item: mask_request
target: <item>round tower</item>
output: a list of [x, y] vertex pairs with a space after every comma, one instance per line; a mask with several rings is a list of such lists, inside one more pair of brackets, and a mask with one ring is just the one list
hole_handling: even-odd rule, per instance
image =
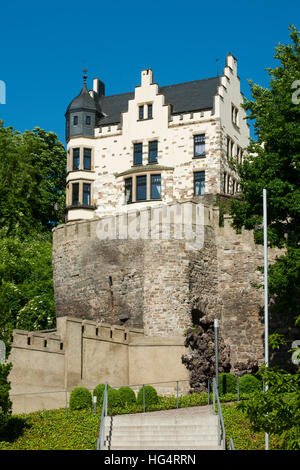
[[104, 86], [98, 86], [96, 90], [89, 91], [86, 84], [87, 74], [85, 69], [84, 72], [83, 79], [84, 81], [82, 89], [79, 95], [73, 99], [69, 105], [65, 114], [66, 120], [66, 141], [68, 142], [70, 138], [82, 136], [83, 137], [94, 137], [94, 129], [97, 123], [97, 120], [103, 115], [101, 111], [100, 102], [101, 96], [104, 95]]

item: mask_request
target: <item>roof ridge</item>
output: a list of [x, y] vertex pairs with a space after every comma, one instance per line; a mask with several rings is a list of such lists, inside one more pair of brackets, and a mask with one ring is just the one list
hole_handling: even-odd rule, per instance
[[[201, 79], [183, 82], [181, 82], [174, 84], [162, 86], [160, 87], [159, 85], [159, 90], [163, 89], [177, 86], [182, 85], [201, 82], [208, 80], [211, 80], [216, 79], [221, 77], [219, 76], [215, 76], [213, 77], [212, 77]], [[130, 92], [119, 93], [111, 95], [103, 95], [102, 98], [114, 97], [118, 96], [122, 96], [132, 94], [134, 94], [134, 91], [130, 91]]]
[[176, 83], [177, 84], [168, 85], [160, 87], [159, 88], [159, 89], [172, 87], [175, 86], [183, 85], [188, 84], [202, 82], [208, 80], [210, 80], [220, 78], [220, 76], [214, 76], [216, 77], [212, 77], [201, 79], [189, 81]]

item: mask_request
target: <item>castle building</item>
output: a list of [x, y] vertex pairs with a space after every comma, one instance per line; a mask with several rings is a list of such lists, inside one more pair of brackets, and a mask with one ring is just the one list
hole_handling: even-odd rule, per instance
[[67, 190], [66, 205], [67, 221], [81, 220], [131, 210], [135, 207], [154, 207], [162, 203], [181, 202], [208, 195], [224, 194], [233, 195], [239, 192], [239, 180], [235, 165], [243, 159], [243, 149], [248, 145], [249, 131], [245, 112], [241, 105], [243, 101], [235, 58], [229, 53], [221, 76], [161, 87], [153, 81], [152, 69], [142, 70], [141, 83], [131, 92], [106, 97], [104, 84], [97, 78], [93, 80], [93, 89], [88, 91], [85, 74], [83, 87], [80, 93], [69, 105], [66, 112], [67, 168]]
[[[67, 167], [66, 194], [66, 222], [53, 229], [53, 275], [57, 325], [53, 331], [33, 332], [14, 330], [11, 358], [13, 367], [10, 379], [14, 394], [14, 410], [22, 410], [24, 399], [19, 393], [32, 393], [30, 410], [55, 407], [65, 397], [57, 392], [55, 400], [45, 398], [45, 391], [70, 390], [76, 386], [92, 387], [107, 380], [113, 386], [156, 383], [163, 393], [173, 393], [179, 383], [181, 392], [189, 389], [189, 372], [182, 362], [182, 356], [187, 352], [184, 333], [189, 328], [204, 321], [219, 320], [220, 334], [229, 350], [232, 370], [249, 361], [264, 362], [263, 292], [253, 286], [262, 283], [263, 247], [255, 244], [252, 231], [243, 230], [240, 234], [232, 228], [230, 216], [222, 214], [217, 200], [235, 197], [240, 191], [237, 164], [241, 162], [249, 140], [249, 132], [237, 70], [237, 60], [229, 53], [221, 76], [161, 87], [153, 81], [152, 70], [142, 70], [141, 83], [133, 92], [110, 96], [105, 96], [105, 85], [98, 79], [93, 79], [93, 90], [88, 90], [86, 74], [81, 92], [69, 105], [66, 112]], [[269, 249], [269, 262], [273, 262], [280, 250]], [[38, 399], [36, 392], [42, 392]]]

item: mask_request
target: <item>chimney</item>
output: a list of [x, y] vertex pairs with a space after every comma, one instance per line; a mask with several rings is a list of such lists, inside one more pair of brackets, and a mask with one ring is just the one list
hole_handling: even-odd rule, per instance
[[93, 91], [99, 95], [97, 96], [104, 96], [105, 94], [105, 86], [103, 82], [97, 78], [94, 78], [93, 81]]

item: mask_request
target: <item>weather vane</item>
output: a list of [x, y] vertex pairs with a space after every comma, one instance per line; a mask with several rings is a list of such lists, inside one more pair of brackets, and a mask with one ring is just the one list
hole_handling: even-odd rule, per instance
[[87, 76], [88, 75], [86, 75], [88, 70], [85, 68], [83, 70], [83, 75], [84, 73], [83, 78], [85, 83], [86, 82]]

